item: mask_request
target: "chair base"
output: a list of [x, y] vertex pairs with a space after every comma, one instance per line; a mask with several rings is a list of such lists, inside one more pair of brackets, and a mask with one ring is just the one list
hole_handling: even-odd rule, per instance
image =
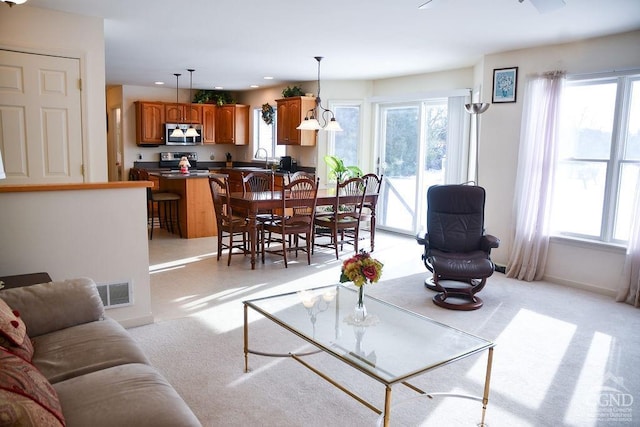
[[[486, 278], [482, 279], [472, 279], [473, 282], [479, 281], [478, 285], [479, 289], [472, 287], [446, 287], [436, 283], [432, 277], [425, 279], [424, 284], [427, 289], [438, 292], [433, 298], [433, 302], [440, 307], [453, 310], [470, 311], [478, 309], [483, 306], [483, 300], [475, 295], [484, 285]], [[455, 281], [462, 283], [469, 284], [469, 282], [459, 281]]]

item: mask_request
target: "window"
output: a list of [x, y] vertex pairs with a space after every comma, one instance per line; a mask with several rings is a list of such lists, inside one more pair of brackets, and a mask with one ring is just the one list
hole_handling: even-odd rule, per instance
[[573, 80], [569, 79], [564, 90], [560, 117], [559, 142], [553, 192], [551, 222], [555, 234], [621, 244], [628, 242], [631, 220], [635, 214], [632, 210], [636, 189], [640, 182], [640, 74], [611, 76], [606, 78]]
[[[266, 150], [269, 158], [277, 158], [286, 155], [286, 147], [284, 146], [277, 145], [276, 140], [277, 111], [274, 110], [273, 123], [268, 125], [262, 118], [262, 109], [257, 107], [254, 111], [253, 123], [258, 125], [254, 125], [254, 146], [255, 150], [253, 156], [257, 153], [258, 149], [262, 148]], [[261, 151], [259, 160], [264, 160], [263, 154]]]
[[328, 154], [334, 155], [342, 159], [345, 165], [359, 165], [358, 159], [360, 136], [360, 104], [332, 104], [331, 108], [335, 115], [336, 120], [342, 128], [343, 132], [335, 132], [330, 140]]

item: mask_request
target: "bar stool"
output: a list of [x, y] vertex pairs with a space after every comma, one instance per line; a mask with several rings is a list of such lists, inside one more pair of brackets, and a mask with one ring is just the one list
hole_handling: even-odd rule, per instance
[[[182, 237], [181, 228], [179, 218], [179, 203], [182, 197], [176, 193], [158, 191], [154, 191], [150, 188], [147, 188], [148, 215], [147, 220], [150, 227], [149, 237], [152, 241], [156, 217], [157, 217], [159, 227], [163, 229], [163, 215], [164, 217], [164, 226], [170, 233], [174, 233], [174, 224], [181, 239]], [[130, 177], [134, 177], [137, 175], [139, 180], [145, 180], [150, 181], [148, 171], [142, 169], [138, 169], [130, 173]]]

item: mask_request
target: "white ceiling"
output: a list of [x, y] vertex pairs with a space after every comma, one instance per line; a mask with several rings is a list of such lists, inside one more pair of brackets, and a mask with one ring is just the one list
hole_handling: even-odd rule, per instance
[[[180, 87], [189, 87], [188, 68], [193, 68], [193, 88], [207, 89], [220, 86], [227, 90], [246, 90], [253, 84], [268, 86], [284, 82], [311, 81], [317, 78], [317, 64], [313, 56], [323, 56], [321, 75], [323, 80], [375, 79], [472, 66], [485, 54], [623, 32], [640, 28], [640, 0], [565, 0], [567, 6], [552, 12], [541, 14], [529, 0], [433, 0], [431, 9], [417, 9], [425, 0], [182, 0], [29, 0], [27, 5], [104, 18], [106, 53], [106, 84], [152, 86], [154, 81], [164, 81], [168, 86], [175, 87], [174, 73], [181, 72]], [[265, 81], [263, 76], [273, 76], [275, 80]]]

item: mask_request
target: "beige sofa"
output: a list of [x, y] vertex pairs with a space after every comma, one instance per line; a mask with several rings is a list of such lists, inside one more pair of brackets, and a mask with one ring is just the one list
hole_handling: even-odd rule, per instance
[[[138, 426], [200, 426], [198, 419], [178, 394], [161, 374], [153, 368], [139, 346], [119, 323], [105, 316], [103, 305], [93, 280], [81, 278], [72, 280], [46, 283], [0, 291], [0, 316], [4, 316], [4, 328], [9, 329], [9, 334], [0, 335], [0, 425], [14, 418], [20, 419], [22, 425], [55, 425], [105, 427]], [[27, 328], [24, 340], [19, 344], [20, 328]], [[29, 357], [31, 343], [33, 348], [31, 365], [22, 360]]]

